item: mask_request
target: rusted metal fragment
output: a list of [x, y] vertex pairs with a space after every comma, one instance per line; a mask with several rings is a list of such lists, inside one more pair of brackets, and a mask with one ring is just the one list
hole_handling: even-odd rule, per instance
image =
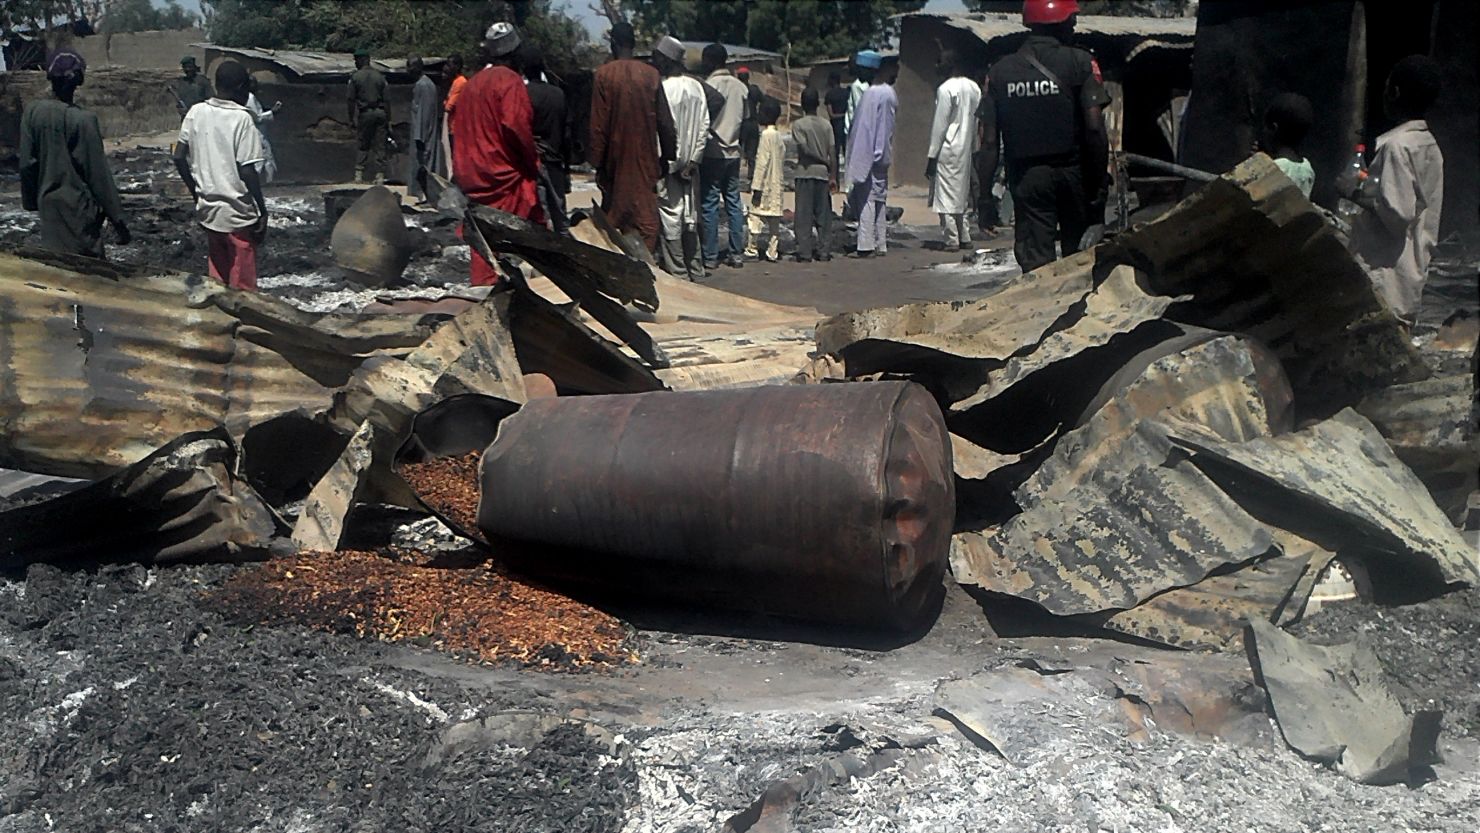
[[1480, 489], [1480, 436], [1471, 417], [1476, 390], [1474, 377], [1469, 374], [1451, 373], [1427, 380], [1387, 388], [1370, 395], [1354, 407], [1358, 413], [1370, 420], [1393, 448], [1399, 458], [1413, 470], [1448, 517], [1457, 523], [1463, 519], [1469, 496]]
[[1228, 443], [1184, 427], [1176, 429], [1175, 442], [1193, 453], [1192, 460], [1251, 511], [1270, 522], [1344, 554], [1351, 550], [1362, 554], [1378, 592], [1403, 593], [1431, 591], [1449, 583], [1474, 583], [1480, 579], [1480, 557], [1447, 519], [1412, 472], [1404, 466], [1372, 424], [1349, 408], [1329, 419], [1288, 435]]
[[1107, 344], [1118, 335], [1132, 331], [1144, 323], [1158, 319], [1173, 302], [1180, 299], [1149, 294], [1141, 288], [1142, 276], [1131, 266], [1122, 265], [1115, 268], [1069, 312], [1079, 317], [1050, 332], [1028, 352], [1010, 358], [1002, 368], [989, 374], [987, 383], [973, 395], [951, 406], [953, 412], [966, 412], [985, 401], [1003, 394], [1006, 390], [1047, 367]]
[[1123, 234], [1101, 247], [1103, 258], [1135, 264], [1148, 274], [1147, 291], [1166, 296], [1192, 295], [1192, 300], [1173, 305], [1165, 314], [1174, 320], [1216, 330], [1246, 333], [1270, 346], [1280, 357], [1303, 407], [1316, 415], [1328, 415], [1359, 400], [1364, 393], [1389, 385], [1421, 379], [1428, 374], [1421, 358], [1372, 287], [1372, 282], [1319, 212], [1264, 154], [1257, 154], [1227, 174], [1203, 186], [1156, 221]]
[[651, 370], [582, 323], [571, 309], [559, 307], [527, 288], [515, 287], [509, 307], [511, 334], [521, 368], [528, 373], [539, 373], [548, 376], [562, 394], [599, 394], [636, 393], [662, 390], [666, 386]]
[[336, 394], [370, 356], [406, 356], [436, 329], [435, 319], [376, 316], [312, 315], [254, 293], [237, 292], [200, 276], [121, 269], [90, 260], [31, 251], [0, 255], [0, 464], [42, 473], [96, 479], [135, 462], [184, 433], [223, 426], [238, 440], [251, 428], [286, 413], [324, 414], [332, 405]]
[[1368, 784], [1392, 784], [1411, 781], [1419, 769], [1440, 761], [1437, 746], [1441, 712], [1424, 710], [1408, 715], [1392, 690], [1372, 649], [1353, 643], [1323, 647], [1306, 643], [1270, 624], [1255, 621], [1248, 629], [1248, 650], [1258, 682], [1267, 690], [1277, 723], [1286, 742], [1301, 755], [1329, 764], [1351, 780]]
[[1087, 617], [1087, 621], [1111, 630], [1178, 647], [1193, 649], [1232, 650], [1239, 648], [1242, 629], [1250, 621], [1257, 619], [1267, 621], [1279, 614], [1308, 565], [1308, 555], [1282, 555], [1254, 563], [1230, 573], [1211, 575], [1193, 586], [1173, 589], [1154, 596], [1133, 609], [1116, 612], [1108, 616]]
[[292, 532], [293, 543], [301, 551], [331, 552], [338, 549], [347, 516], [354, 504], [360, 500], [373, 463], [377, 427], [367, 419], [352, 436], [340, 456], [313, 488], [305, 502]]
[[1262, 701], [1244, 662], [1230, 657], [1187, 656], [1161, 652], [1142, 656], [1112, 657], [1086, 663], [1080, 658], [1051, 668], [1029, 659], [938, 684], [934, 697], [934, 713], [947, 719], [971, 741], [997, 752], [1014, 765], [1031, 766], [1046, 763], [1085, 743], [1087, 737], [1103, 733], [1135, 743], [1145, 742], [1156, 729], [1197, 737], [1255, 744], [1271, 740]]
[[355, 503], [364, 499], [405, 506], [419, 506], [419, 500], [392, 468], [395, 452], [409, 431], [416, 414], [440, 399], [471, 393], [494, 395], [515, 402], [524, 400], [523, 376], [515, 358], [507, 324], [508, 293], [501, 293], [455, 317], [404, 358], [376, 357], [366, 361], [345, 388], [330, 415], [331, 424], [354, 427], [352, 436], [337, 460], [309, 494], [294, 530], [294, 540], [302, 550], [336, 550], [349, 512]]
[[845, 313], [828, 318], [817, 326], [817, 345], [819, 352], [833, 354], [852, 348], [862, 362], [869, 349], [884, 351], [889, 345], [912, 346], [961, 358], [1004, 360], [1022, 348], [1034, 344], [1061, 315], [1093, 289], [1096, 255], [1093, 250], [1074, 254], [1032, 273], [1031, 279], [1016, 279], [992, 295], [975, 301], [931, 302]]
[[1271, 416], [1289, 400], [1277, 361], [1244, 338], [1212, 334], [1185, 338], [1182, 351], [1169, 355], [1160, 347], [1133, 364], [1142, 372], [1115, 392], [1085, 424], [1060, 437], [1051, 454], [1014, 493], [1023, 512], [989, 533], [962, 532], [952, 546], [952, 568], [958, 582], [1033, 601], [1053, 613], [1067, 615], [1129, 609], [1165, 591], [1198, 583], [1211, 573], [1261, 557], [1272, 549], [1270, 533], [1193, 466], [1176, 458], [1164, 422], [1192, 421], [1229, 437], [1245, 438], [1268, 435]]
[[1146, 464], [1115, 472], [1117, 477], [1085, 482], [1071, 498], [1038, 503], [991, 533], [959, 532], [952, 542], [951, 565], [957, 580], [992, 592], [1026, 599], [1059, 616], [1132, 608], [1160, 592], [1197, 583], [1216, 570], [1251, 561], [1268, 553], [1273, 543], [1268, 531], [1186, 461], [1173, 465]]
[[648, 265], [619, 254], [553, 233], [507, 213], [476, 205], [469, 205], [463, 230], [473, 244], [480, 250], [517, 255], [550, 280], [585, 311], [635, 351], [640, 358], [653, 367], [667, 367], [667, 357], [622, 305], [629, 304], [648, 311], [657, 310], [659, 302], [652, 270]]
[[1172, 449], [1163, 424], [1190, 424], [1235, 441], [1268, 435], [1287, 425], [1289, 391], [1277, 358], [1249, 339], [1229, 335], [1201, 334], [1159, 345], [1126, 365], [1135, 375], [1129, 380], [1112, 379], [1106, 386], [1103, 403], [1082, 425], [1060, 437], [1050, 458], [1018, 489], [1017, 498], [1026, 509], [1046, 501], [1070, 500], [1085, 483], [1113, 480], [1116, 470], [1135, 465], [1159, 465]]
[[507, 549], [514, 563], [531, 574], [705, 604], [857, 626], [908, 630], [932, 614], [939, 595], [955, 508], [949, 444], [939, 407], [918, 385], [891, 383], [762, 387], [739, 390], [533, 400], [500, 425], [497, 439], [482, 457], [479, 525], [491, 539], [532, 544], [524, 556]]
[[0, 513], [0, 568], [13, 571], [33, 562], [69, 566], [111, 562], [167, 564], [249, 560], [265, 556], [271, 538], [279, 531], [280, 521], [249, 485], [237, 476], [237, 449], [227, 432], [220, 429], [184, 434], [116, 474], [54, 498]]

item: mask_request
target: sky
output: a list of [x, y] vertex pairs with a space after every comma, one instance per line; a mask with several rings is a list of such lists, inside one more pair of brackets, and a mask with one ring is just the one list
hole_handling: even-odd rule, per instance
[[[565, 4], [570, 13], [582, 22], [594, 37], [598, 37], [606, 33], [607, 21], [590, 7], [596, 5], [588, 0], [566, 0]], [[965, 10], [962, 0], [930, 0], [925, 7], [926, 11], [943, 12], [960, 12]], [[181, 6], [190, 11], [199, 12], [200, 6], [198, 0], [179, 0]], [[167, 0], [152, 0], [156, 6], [165, 6]]]

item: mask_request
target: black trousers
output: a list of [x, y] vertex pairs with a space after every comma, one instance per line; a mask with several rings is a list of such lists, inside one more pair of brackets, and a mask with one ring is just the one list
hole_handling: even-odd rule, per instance
[[795, 179], [795, 212], [794, 229], [797, 240], [797, 257], [804, 260], [814, 258], [814, 227], [816, 231], [815, 257], [829, 257], [832, 210], [830, 190], [830, 184], [826, 179]]
[[743, 120], [740, 126], [739, 137], [742, 154], [746, 167], [747, 177], [753, 177], [755, 160], [758, 150], [758, 144], [761, 131], [758, 122], [751, 120]]
[[[1038, 165], [1015, 171], [1009, 167], [1009, 183], [1014, 201], [1015, 256], [1023, 272], [1029, 272], [1077, 251], [1082, 237], [1089, 225], [1088, 210], [1081, 170], [1077, 164], [1064, 166]], [[1056, 241], [1063, 253], [1056, 252]]]
[[844, 170], [843, 161], [847, 140], [847, 135], [844, 118], [832, 119], [830, 123], [833, 131], [834, 139], [833, 166], [836, 173], [835, 178], [836, 184], [841, 187]]

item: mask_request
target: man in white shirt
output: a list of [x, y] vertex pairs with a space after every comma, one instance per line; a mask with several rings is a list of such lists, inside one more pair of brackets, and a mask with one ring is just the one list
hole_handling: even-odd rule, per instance
[[706, 94], [700, 81], [683, 74], [684, 46], [672, 36], [664, 36], [653, 48], [653, 61], [664, 79], [661, 85], [673, 118], [676, 136], [676, 155], [658, 186], [659, 212], [661, 225], [659, 253], [661, 264], [666, 271], [696, 281], [704, 275], [698, 236], [699, 172], [710, 128]]
[[1401, 320], [1411, 326], [1416, 320], [1430, 259], [1438, 240], [1443, 199], [1443, 155], [1424, 118], [1439, 94], [1442, 76], [1437, 64], [1425, 56], [1413, 55], [1398, 61], [1387, 80], [1383, 103], [1388, 116], [1402, 123], [1378, 137], [1367, 183], [1352, 198], [1367, 211], [1355, 221], [1352, 236], [1357, 257], [1368, 272], [1378, 292]]
[[197, 219], [207, 232], [209, 274], [232, 288], [253, 291], [257, 288], [256, 248], [264, 241], [267, 227], [267, 213], [257, 166], [266, 157], [253, 115], [246, 107], [249, 95], [249, 74], [239, 62], [225, 61], [216, 72], [217, 96], [193, 106], [183, 120], [174, 156], [175, 165], [195, 201]]
[[930, 184], [930, 207], [939, 214], [946, 249], [968, 249], [971, 243], [970, 224], [966, 218], [970, 195], [976, 133], [975, 126], [982, 91], [975, 82], [966, 77], [956, 52], [948, 50], [942, 52], [937, 66], [944, 79], [937, 91], [926, 174]]

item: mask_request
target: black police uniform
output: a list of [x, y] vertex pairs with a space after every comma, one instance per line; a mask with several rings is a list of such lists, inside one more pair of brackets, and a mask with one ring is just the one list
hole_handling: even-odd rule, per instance
[[[989, 93], [994, 105], [1008, 181], [1015, 204], [1015, 255], [1024, 273], [1056, 260], [1055, 239], [1061, 243], [1065, 255], [1077, 250], [1082, 235], [1091, 223], [1087, 204], [1096, 194], [1086, 194], [1084, 165], [1087, 159], [1083, 113], [1088, 106], [1104, 106], [1110, 102], [1090, 53], [1063, 44], [1053, 37], [1030, 35], [1019, 52], [1001, 59], [989, 71]], [[1059, 80], [1056, 84], [1024, 56], [1030, 54]]]

